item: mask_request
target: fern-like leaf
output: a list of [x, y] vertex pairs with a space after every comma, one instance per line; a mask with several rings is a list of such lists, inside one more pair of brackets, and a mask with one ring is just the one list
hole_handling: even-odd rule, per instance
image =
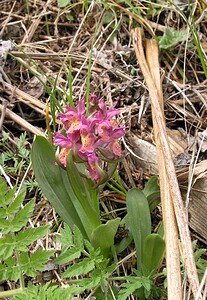
[[15, 300], [58, 300], [63, 299], [68, 300], [72, 300], [72, 296], [70, 296], [70, 289], [64, 289], [57, 286], [52, 286], [51, 287], [50, 282], [42, 286], [35, 286], [30, 283], [29, 282], [27, 290], [26, 292], [16, 296], [14, 299]]
[[88, 273], [94, 269], [95, 265], [94, 261], [89, 258], [85, 258], [85, 259], [78, 263], [76, 263], [70, 267], [64, 272], [63, 277], [64, 278], [76, 276], [81, 275], [79, 274], [84, 275]]
[[3, 200], [2, 203], [4, 206], [9, 204], [11, 202], [11, 198], [12, 200], [15, 196], [15, 193], [17, 188], [15, 187], [14, 187], [9, 191], [7, 191], [9, 192], [5, 194], [4, 199], [1, 200]]
[[71, 261], [80, 257], [82, 252], [84, 249], [83, 237], [80, 231], [77, 227], [78, 226], [74, 226], [74, 242], [71, 238], [72, 233], [67, 225], [65, 225], [65, 229], [62, 229], [61, 233], [61, 237], [59, 236], [58, 235], [58, 240], [61, 241], [65, 235], [66, 236], [67, 236], [69, 240], [70, 243], [68, 247], [67, 245], [67, 248], [70, 248], [66, 250], [66, 245], [64, 245], [64, 247], [63, 251], [55, 261], [56, 264], [62, 264], [71, 262]]
[[19, 250], [23, 251], [27, 251], [27, 247], [25, 247], [25, 246], [30, 244], [39, 239], [43, 237], [48, 230], [49, 229], [49, 225], [45, 225], [47, 226], [43, 226], [35, 228], [28, 228], [23, 231], [18, 232], [18, 233], [16, 236], [16, 249]]
[[62, 227], [60, 230], [60, 234], [57, 235], [56, 240], [57, 242], [61, 244], [62, 253], [66, 251], [73, 243], [73, 237], [72, 232], [68, 224], [64, 223], [64, 230]]
[[7, 258], [4, 262], [0, 263], [0, 277], [1, 279], [17, 281], [20, 278], [21, 270], [20, 268], [16, 266], [16, 260], [12, 257]]
[[81, 255], [81, 249], [74, 248], [70, 248], [72, 249], [69, 249], [63, 253], [59, 255], [59, 257], [53, 261], [57, 264], [63, 264], [69, 262], [70, 262], [75, 259], [79, 258]]
[[9, 235], [8, 235], [4, 236], [4, 237], [0, 239], [0, 258], [1, 256], [5, 259], [4, 260], [11, 256], [13, 252], [14, 246], [15, 248], [15, 243], [13, 239], [13, 236]]
[[44, 226], [36, 228], [28, 228], [23, 230], [23, 227], [27, 224], [28, 220], [33, 212], [35, 201], [33, 200], [29, 201], [23, 208], [21, 206], [24, 200], [26, 193], [25, 189], [17, 196], [15, 196], [16, 188], [8, 190], [6, 184], [0, 176], [0, 228], [1, 232], [0, 247], [0, 279], [11, 280], [16, 281], [25, 274], [28, 276], [36, 276], [39, 270], [44, 269], [44, 265], [48, 260], [50, 256], [54, 254], [54, 251], [46, 251], [39, 249], [30, 255], [27, 246], [39, 239], [42, 238], [50, 226]]
[[31, 216], [33, 212], [34, 208], [35, 202], [34, 200], [31, 200], [17, 213], [15, 217], [12, 221], [9, 228], [11, 232], [16, 232], [20, 230], [24, 226], [27, 224], [28, 220]]
[[142, 287], [142, 283], [140, 282], [139, 281], [137, 277], [136, 280], [131, 281], [127, 283], [122, 284], [121, 287], [124, 289], [121, 289], [118, 297], [118, 300], [124, 300], [128, 299], [128, 296], [132, 295], [136, 290]]
[[77, 226], [74, 226], [74, 231], [73, 229], [74, 235], [74, 241], [75, 245], [77, 248], [82, 249], [84, 248], [83, 241], [83, 237], [80, 230], [79, 230]]
[[44, 269], [44, 264], [48, 261], [49, 257], [53, 255], [55, 251], [51, 250], [47, 251], [43, 250], [41, 248], [36, 251], [30, 256], [30, 264], [33, 269], [40, 270]]
[[[7, 209], [7, 213], [8, 217], [13, 217], [18, 211], [25, 198], [26, 192], [27, 191], [23, 191], [13, 200], [15, 201], [11, 202], [12, 197], [9, 199], [10, 196], [9, 193], [7, 194], [8, 198], [10, 201], [10, 203]], [[13, 189], [10, 191], [12, 191], [17, 189]]]
[[0, 177], [0, 205], [2, 203], [5, 198], [5, 196], [7, 192], [7, 186], [4, 180]]
[[[63, 278], [79, 277], [80, 275], [81, 279], [77, 284], [73, 284], [70, 288], [71, 294], [76, 295], [83, 292], [96, 287], [100, 284], [103, 289], [105, 289], [108, 283], [107, 280], [108, 276], [114, 271], [115, 265], [108, 266], [109, 260], [103, 257], [101, 253], [100, 249], [95, 249], [88, 240], [84, 240], [82, 235], [77, 227], [74, 227], [73, 236], [72, 243], [67, 250], [62, 252], [59, 257], [55, 261], [55, 263], [62, 264], [69, 263], [73, 260], [81, 257], [81, 260], [78, 262], [73, 262], [73, 265], [68, 267], [68, 269], [63, 273]], [[68, 238], [70, 237], [71, 233], [66, 226], [61, 232], [62, 237], [68, 234]], [[82, 278], [88, 273], [89, 278]], [[58, 236], [58, 241], [61, 241], [61, 236]]]

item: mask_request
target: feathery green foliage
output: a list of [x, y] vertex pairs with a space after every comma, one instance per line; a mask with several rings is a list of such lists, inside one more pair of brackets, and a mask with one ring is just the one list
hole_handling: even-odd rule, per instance
[[26, 293], [18, 295], [13, 299], [16, 300], [57, 300], [61, 299], [68, 300], [72, 300], [72, 296], [71, 296], [69, 291], [66, 287], [66, 289], [60, 288], [56, 285], [55, 286], [51, 286], [50, 282], [42, 286], [35, 286], [30, 283], [28, 284], [28, 288]]
[[[60, 233], [57, 237], [57, 241], [62, 244], [62, 249], [61, 253], [55, 261], [56, 264], [69, 264], [66, 270], [63, 274], [63, 278], [70, 278], [69, 282], [74, 282], [70, 287], [71, 294], [77, 294], [85, 291], [89, 289], [101, 286], [103, 291], [107, 285], [107, 279], [114, 270], [116, 265], [108, 265], [109, 260], [105, 258], [101, 253], [101, 249], [95, 249], [88, 240], [84, 239], [78, 227], [74, 226], [74, 230], [72, 232], [69, 226], [65, 222], [64, 229], [61, 229]], [[81, 256], [81, 259], [77, 262], [73, 264], [72, 263], [74, 259], [79, 259]], [[82, 278], [78, 280], [72, 280], [74, 276]], [[86, 273], [89, 276], [85, 277]], [[64, 241], [67, 240], [67, 243]]]
[[34, 205], [34, 200], [31, 200], [23, 206], [23, 202], [25, 198], [26, 192], [25, 190], [21, 191], [17, 196], [16, 193], [17, 187], [15, 187], [9, 191], [6, 184], [0, 176], [0, 230], [2, 237], [0, 240], [0, 279], [11, 280], [17, 281], [20, 278], [25, 274], [28, 276], [34, 276], [38, 274], [38, 271], [44, 269], [44, 265], [48, 260], [50, 256], [55, 252], [53, 251], [45, 251], [41, 248], [30, 254], [28, 247], [30, 244], [43, 237], [48, 230], [48, 226], [45, 226], [33, 228], [25, 228], [26, 225], [33, 211]]

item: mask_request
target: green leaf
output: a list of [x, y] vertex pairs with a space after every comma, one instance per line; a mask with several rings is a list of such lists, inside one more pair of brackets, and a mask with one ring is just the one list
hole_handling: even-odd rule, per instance
[[102, 224], [96, 228], [93, 232], [91, 236], [91, 242], [94, 247], [95, 248], [101, 247], [99, 248], [102, 250], [103, 254], [107, 256], [108, 252], [110, 249], [114, 244], [114, 238], [116, 233], [121, 219], [119, 218], [115, 218], [117, 219], [109, 220], [106, 224]]
[[156, 176], [152, 176], [148, 181], [145, 186], [143, 190], [143, 192], [147, 198], [149, 204], [150, 210], [151, 213], [157, 206], [160, 202], [160, 189], [158, 184], [158, 180]]
[[132, 295], [136, 290], [141, 288], [142, 287], [142, 283], [140, 282], [138, 278], [135, 278], [137, 279], [127, 283], [125, 283], [121, 285], [122, 289], [120, 291], [118, 296], [118, 300], [124, 300], [128, 299], [128, 296]]
[[72, 296], [70, 294], [70, 288], [61, 288], [57, 285], [52, 285], [51, 282], [47, 282], [46, 284], [42, 285], [33, 285], [30, 281], [26, 290], [24, 293], [18, 294], [13, 298], [11, 299], [18, 300], [56, 300], [63, 299], [72, 300]]
[[141, 270], [142, 263], [143, 257], [143, 249], [144, 241], [147, 235], [151, 234], [151, 219], [149, 207], [147, 199], [143, 192], [139, 189], [137, 188], [133, 188], [127, 192], [126, 201], [128, 219], [129, 228], [132, 234], [135, 244], [137, 255], [137, 266], [138, 270]]
[[5, 260], [7, 259], [11, 256], [12, 256], [14, 248], [15, 248], [15, 241], [13, 240], [13, 236], [9, 235], [8, 235], [4, 236], [4, 237], [0, 239], [0, 255], [4, 261]]
[[33, 200], [35, 199], [31, 200], [16, 214], [15, 218], [11, 221], [10, 225], [7, 230], [9, 230], [6, 232], [12, 231], [10, 232], [15, 232], [20, 230], [21, 228], [27, 224], [28, 220], [32, 214], [34, 209], [35, 201]]
[[32, 200], [26, 204], [16, 215], [12, 221], [8, 220], [0, 220], [0, 226], [2, 229], [2, 234], [5, 234], [9, 232], [14, 232], [18, 231], [24, 226], [25, 226], [33, 211], [35, 202], [33, 201], [35, 200]]
[[63, 8], [66, 7], [66, 6], [71, 4], [71, 0], [58, 0], [58, 6], [59, 8]]
[[72, 242], [69, 249], [61, 253], [58, 258], [56, 258], [54, 262], [57, 264], [67, 263], [81, 256], [81, 252], [84, 250], [83, 237], [78, 227], [76, 226], [74, 226], [73, 235], [74, 233], [74, 242]]
[[[12, 216], [17, 212], [18, 212], [19, 209], [20, 211], [20, 207], [24, 200], [26, 195], [26, 191], [22, 191], [14, 200], [13, 203], [10, 198], [10, 202], [12, 202], [9, 206], [7, 210], [7, 214], [10, 218]], [[13, 190], [12, 188], [11, 192]], [[29, 220], [29, 217], [28, 218]]]
[[17, 188], [15, 187], [14, 187], [6, 193], [5, 194], [4, 198], [3, 200], [2, 198], [3, 202], [4, 205], [2, 206], [8, 205], [8, 203], [12, 202], [13, 198], [14, 198], [15, 194]]
[[16, 236], [17, 247], [15, 248], [18, 250], [25, 251], [25, 246], [30, 244], [39, 239], [43, 237], [48, 230], [50, 226], [48, 225], [44, 226], [43, 226], [35, 228], [28, 228], [19, 232]]
[[1, 206], [3, 202], [4, 204], [3, 200], [4, 201], [6, 193], [7, 193], [7, 185], [3, 179], [2, 178], [1, 176], [0, 179], [0, 204]]
[[158, 268], [163, 257], [165, 249], [165, 243], [163, 238], [158, 234], [156, 234], [154, 233], [147, 236], [144, 241], [143, 250], [143, 260], [144, 270], [145, 268], [147, 272], [148, 273], [144, 275], [147, 276], [150, 274], [154, 274]]
[[60, 232], [61, 233], [57, 234], [56, 238], [56, 242], [62, 245], [61, 246], [62, 253], [66, 251], [72, 244], [73, 246], [73, 241], [72, 232], [70, 228], [67, 223], [64, 223], [64, 228], [62, 228], [61, 227]]
[[[31, 255], [27, 263], [22, 267], [24, 272], [29, 276], [36, 276], [33, 274], [37, 274], [36, 270], [41, 270], [45, 268], [44, 264], [48, 261], [49, 257], [53, 255], [56, 252], [52, 250], [48, 250], [46, 251], [42, 249], [38, 249]], [[24, 253], [20, 254], [23, 255], [24, 255]]]
[[[94, 191], [96, 191], [92, 185], [91, 180], [81, 177], [81, 176], [76, 165], [73, 160], [72, 153], [70, 152], [68, 156], [67, 172], [69, 181], [72, 188], [83, 209], [88, 217], [88, 219], [94, 228], [95, 228], [100, 225], [100, 215], [98, 203], [97, 194], [94, 195]], [[91, 203], [91, 196], [93, 196], [93, 201], [94, 199], [96, 200]], [[90, 190], [93, 191], [93, 193], [90, 192]]]
[[21, 268], [19, 265], [17, 268], [16, 263], [16, 262], [14, 258], [12, 257], [8, 257], [10, 258], [6, 259], [4, 263], [0, 263], [0, 278], [3, 280], [10, 280], [17, 281], [20, 277], [21, 272]]
[[92, 229], [90, 227], [90, 223], [87, 218], [76, 196], [75, 195], [68, 179], [67, 172], [57, 165], [55, 163], [55, 153], [52, 147], [46, 139], [40, 136], [37, 136], [33, 144], [31, 156], [33, 168], [37, 181], [44, 195], [45, 195], [62, 219], [72, 228], [75, 223], [78, 226], [84, 236], [88, 238]]
[[73, 248], [69, 249], [63, 253], [59, 255], [59, 257], [55, 259], [54, 263], [57, 264], [62, 264], [67, 263], [71, 261], [80, 257], [81, 255], [81, 249], [80, 249]]
[[82, 275], [83, 276], [88, 273], [92, 270], [94, 269], [95, 265], [94, 261], [89, 258], [85, 258], [85, 259], [78, 263], [76, 263], [70, 267], [64, 272], [63, 277], [64, 278], [76, 276]]
[[83, 237], [78, 227], [76, 226], [75, 225], [73, 230], [74, 236], [74, 241], [75, 247], [81, 249], [81, 252], [84, 248], [83, 241]]
[[159, 42], [159, 45], [160, 49], [167, 49], [171, 48], [175, 46], [179, 43], [185, 41], [187, 38], [188, 34], [186, 30], [176, 31], [175, 29], [171, 28], [166, 28], [164, 35], [161, 38]]

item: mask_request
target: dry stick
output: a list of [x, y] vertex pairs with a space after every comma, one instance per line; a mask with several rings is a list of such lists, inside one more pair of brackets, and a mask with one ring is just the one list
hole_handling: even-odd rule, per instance
[[[155, 115], [154, 107], [152, 105], [152, 110], [153, 126], [156, 145], [158, 166], [160, 183], [161, 198], [164, 227], [165, 236], [166, 252], [167, 280], [168, 300], [182, 299], [182, 288], [181, 283], [180, 264], [179, 245], [178, 232], [174, 210], [173, 205], [168, 177], [165, 162], [163, 158], [163, 153], [161, 145], [158, 126]], [[158, 54], [158, 46], [155, 40], [151, 39], [146, 41], [146, 56], [147, 62], [159, 96], [159, 101], [161, 109], [162, 109], [162, 115], [164, 111], [163, 98], [160, 76]]]
[[[36, 135], [39, 135], [44, 136], [44, 133], [42, 132], [34, 126], [32, 125], [28, 122], [16, 114], [12, 111], [7, 108], [6, 109], [5, 114], [7, 118], [11, 119], [12, 120], [19, 125], [23, 127], [28, 131]], [[3, 107], [0, 103], [0, 112], [3, 112]]]
[[159, 131], [160, 142], [163, 150], [163, 157], [165, 161], [166, 169], [167, 174], [170, 186], [177, 223], [179, 230], [183, 252], [187, 275], [193, 292], [194, 297], [196, 297], [199, 287], [198, 275], [197, 273], [192, 246], [188, 224], [187, 218], [184, 207], [177, 179], [170, 148], [168, 143], [165, 123], [163, 117], [162, 111], [159, 102], [159, 96], [156, 87], [154, 83], [146, 61], [142, 44], [142, 32], [140, 28], [136, 28], [132, 33], [133, 40], [133, 44], [138, 61], [143, 74], [147, 84], [151, 101], [155, 114], [156, 121]]
[[30, 95], [9, 83], [4, 81], [4, 86], [6, 91], [14, 96], [18, 97], [20, 100], [21, 102], [21, 98], [22, 98], [29, 103], [30, 103], [35, 106], [43, 110], [44, 111], [46, 107], [45, 103], [42, 103], [41, 101], [34, 97]]

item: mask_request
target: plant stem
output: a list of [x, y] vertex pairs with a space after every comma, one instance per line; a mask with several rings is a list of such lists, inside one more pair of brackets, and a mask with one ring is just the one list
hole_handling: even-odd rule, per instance
[[24, 288], [25, 289], [20, 288], [19, 289], [15, 289], [6, 291], [0, 292], [0, 298], [11, 296], [16, 296], [14, 295], [20, 294], [26, 291], [28, 289]]
[[[23, 291], [25, 289], [25, 285], [22, 271], [20, 274], [20, 279], [19, 277], [20, 281], [20, 286]], [[20, 262], [19, 251], [16, 250], [16, 253], [17, 263], [20, 267], [21, 266]]]

